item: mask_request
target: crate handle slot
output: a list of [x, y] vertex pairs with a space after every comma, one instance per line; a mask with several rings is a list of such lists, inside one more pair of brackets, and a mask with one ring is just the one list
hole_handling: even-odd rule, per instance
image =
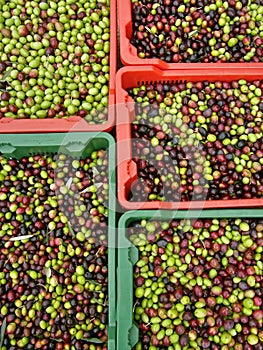
[[131, 346], [132, 349], [135, 346], [139, 339], [139, 331], [138, 326], [137, 328], [134, 324], [129, 330], [129, 342]]
[[186, 84], [187, 82], [188, 81], [181, 79], [183, 80], [167, 80], [163, 79], [165, 80], [160, 80], [150, 81], [146, 80], [138, 81], [137, 84], [138, 87], [142, 85], [152, 85], [156, 86], [158, 84], [164, 84], [171, 85], [178, 84], [178, 85], [183, 83]]
[[139, 258], [138, 249], [136, 247], [132, 246], [129, 249], [129, 259], [131, 262], [133, 266], [136, 262], [137, 262]]

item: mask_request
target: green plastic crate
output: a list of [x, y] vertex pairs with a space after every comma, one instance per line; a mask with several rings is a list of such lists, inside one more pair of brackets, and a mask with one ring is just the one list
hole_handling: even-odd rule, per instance
[[80, 133], [67, 133], [33, 134], [18, 134], [0, 135], [0, 151], [4, 156], [19, 159], [23, 157], [41, 153], [46, 154], [51, 154], [58, 153], [69, 154], [76, 157], [85, 157], [90, 155], [93, 151], [101, 149], [108, 150], [109, 165], [108, 172], [109, 176], [108, 227], [108, 269], [109, 273], [108, 280], [109, 315], [108, 332], [108, 350], [115, 350], [116, 336], [116, 283], [115, 272], [116, 268], [115, 239], [115, 215], [116, 211], [115, 192], [115, 185], [116, 181], [115, 174], [115, 164], [116, 160], [115, 151], [115, 142], [112, 136], [104, 132], [84, 132]]
[[219, 210], [206, 210], [202, 211], [197, 210], [189, 211], [184, 210], [180, 211], [156, 210], [142, 210], [126, 212], [120, 219], [118, 226], [118, 246], [117, 281], [117, 350], [130, 350], [138, 342], [139, 336], [139, 330], [133, 318], [134, 297], [133, 280], [133, 266], [138, 260], [139, 255], [137, 247], [134, 246], [126, 236], [126, 230], [129, 225], [135, 222], [138, 222], [143, 219], [150, 219], [164, 221], [174, 219], [186, 219], [239, 218], [254, 218], [263, 219], [263, 209], [236, 209], [238, 210], [223, 209]]

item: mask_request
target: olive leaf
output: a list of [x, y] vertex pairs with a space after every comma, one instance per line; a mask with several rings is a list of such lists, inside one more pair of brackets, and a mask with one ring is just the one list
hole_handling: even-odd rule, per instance
[[81, 194], [88, 192], [90, 190], [90, 186], [86, 188], [80, 192], [78, 193]]
[[147, 26], [145, 26], [145, 28], [148, 32], [152, 34], [156, 37], [159, 37], [157, 35], [152, 33], [151, 29]]
[[62, 339], [54, 338], [50, 338], [52, 341], [60, 342], [64, 341]]
[[199, 32], [199, 29], [198, 29], [196, 30], [195, 30], [189, 33], [189, 38], [190, 38], [195, 35], [195, 34]]
[[133, 306], [133, 314], [135, 311], [135, 309], [138, 304], [139, 304], [137, 300]]
[[1, 328], [0, 335], [0, 348], [1, 350], [2, 346], [4, 339], [6, 327], [7, 324], [6, 317], [3, 321]]
[[104, 184], [101, 182], [97, 183], [93, 183], [95, 184], [87, 187], [78, 193], [81, 194], [82, 194], [90, 191], [94, 185], [97, 189], [98, 189]]
[[6, 78], [11, 75], [12, 69], [9, 70], [4, 74], [0, 80], [0, 82], [5, 82]]
[[[42, 287], [46, 290], [47, 290], [47, 287], [44, 285], [40, 283], [36, 284]], [[24, 305], [20, 306], [23, 307], [23, 306]]]
[[73, 237], [75, 237], [76, 236], [74, 231], [72, 227], [70, 222], [68, 220], [68, 226], [69, 230]]
[[102, 301], [96, 298], [91, 298], [91, 303], [92, 301], [98, 304], [103, 306], [107, 306], [108, 305], [107, 301], [107, 297], [105, 300], [106, 301]]
[[33, 234], [29, 235], [24, 235], [16, 237], [13, 237], [9, 240], [12, 241], [16, 241], [28, 239], [34, 236]]
[[200, 239], [201, 242], [204, 248], [205, 248], [205, 246], [204, 241]]
[[91, 298], [91, 301], [93, 301], [98, 304], [101, 305], [103, 305], [103, 301], [100, 300], [96, 298]]
[[43, 239], [43, 243], [48, 243], [49, 239], [49, 234], [53, 231], [48, 231], [47, 229], [46, 233], [46, 237]]
[[101, 344], [104, 343], [104, 342], [97, 338], [88, 338], [90, 339], [81, 338], [82, 341], [85, 341], [89, 343]]
[[94, 184], [97, 188], [98, 190], [103, 184], [101, 181], [100, 183], [96, 183]]
[[99, 172], [95, 166], [92, 170], [93, 172], [94, 177], [95, 176], [99, 174]]
[[73, 179], [74, 178], [70, 177], [65, 185], [67, 188], [67, 190], [68, 188], [69, 190], [72, 183]]
[[46, 273], [47, 278], [50, 278], [52, 273], [51, 270], [52, 269], [48, 267], [44, 267], [45, 275]]
[[94, 280], [89, 279], [88, 282], [93, 284], [99, 286], [102, 284]]

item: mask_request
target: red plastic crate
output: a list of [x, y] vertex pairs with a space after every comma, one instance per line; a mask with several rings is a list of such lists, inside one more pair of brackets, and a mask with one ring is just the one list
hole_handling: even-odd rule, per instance
[[114, 127], [115, 123], [115, 78], [117, 67], [117, 13], [117, 7], [116, 0], [110, 0], [110, 79], [109, 84], [108, 107], [108, 118], [106, 122], [102, 124], [90, 124], [82, 118], [78, 116], [72, 116], [67, 118], [57, 119], [50, 118], [40, 119], [23, 119], [19, 120], [11, 118], [4, 118], [0, 119], [0, 133], [31, 133], [70, 132], [80, 132], [87, 131], [92, 132], [109, 131]]
[[163, 71], [158, 68], [151, 66], [146, 67], [124, 67], [118, 71], [116, 79], [116, 91], [117, 125], [116, 129], [117, 145], [118, 198], [121, 205], [125, 208], [130, 210], [137, 209], [189, 209], [212, 208], [225, 208], [258, 207], [263, 206], [263, 198], [255, 199], [212, 200], [200, 201], [176, 202], [155, 201], [139, 202], [132, 202], [127, 199], [132, 183], [138, 179], [137, 172], [137, 165], [132, 159], [131, 124], [135, 118], [134, 104], [133, 100], [128, 94], [127, 89], [135, 87], [142, 83], [164, 82], [181, 80], [188, 81], [200, 81], [204, 80], [213, 81], [220, 80], [229, 81], [243, 79], [250, 80], [263, 79], [263, 69], [252, 69], [245, 71], [242, 69], [237, 69], [233, 71], [226, 69], [192, 70], [167, 70]]
[[[169, 63], [162, 60], [158, 58], [147, 58], [143, 59], [137, 56], [137, 48], [130, 43], [130, 39], [132, 38], [132, 5], [131, 0], [117, 0], [118, 12], [118, 22], [120, 41], [120, 57], [123, 64], [128, 66], [135, 65], [152, 65], [157, 67], [161, 69], [193, 69], [200, 68], [204, 69], [209, 68], [213, 68], [219, 63]], [[238, 68], [249, 69], [254, 67], [263, 68], [263, 63], [256, 63], [248, 62], [246, 63], [220, 63], [220, 68]]]

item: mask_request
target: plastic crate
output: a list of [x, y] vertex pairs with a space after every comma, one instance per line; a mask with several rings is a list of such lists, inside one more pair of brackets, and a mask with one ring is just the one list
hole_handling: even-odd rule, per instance
[[55, 119], [51, 118], [39, 119], [22, 119], [4, 118], [0, 119], [0, 133], [22, 133], [65, 132], [96, 132], [109, 131], [115, 126], [115, 78], [117, 66], [117, 13], [116, 15], [117, 7], [116, 0], [110, 0], [110, 73], [110, 78], [108, 88], [109, 88], [108, 103], [108, 112], [107, 110], [108, 117], [105, 123], [97, 124], [90, 124], [82, 118], [78, 116], [71, 116], [67, 118]]
[[244, 63], [169, 63], [158, 58], [149, 58], [141, 59], [137, 54], [137, 48], [130, 43], [130, 38], [131, 40], [133, 32], [132, 15], [132, 4], [131, 0], [118, 0], [117, 7], [118, 5], [118, 21], [120, 41], [120, 57], [123, 64], [128, 66], [137, 65], [152, 65], [157, 67], [161, 69], [185, 69], [200, 68], [204, 69], [209, 68], [213, 68], [218, 65], [222, 68], [241, 68], [246, 69], [255, 67], [262, 68], [263, 64], [261, 63], [250, 63], [252, 62]]
[[82, 133], [72, 133], [30, 134], [12, 134], [0, 136], [0, 153], [6, 157], [19, 159], [37, 154], [66, 154], [74, 156], [78, 159], [81, 157], [87, 157], [94, 151], [101, 149], [107, 150], [109, 159], [108, 170], [109, 197], [108, 202], [108, 305], [109, 309], [108, 320], [108, 350], [116, 350], [115, 342], [116, 332], [116, 280], [115, 276], [116, 264], [116, 255], [115, 251], [116, 245], [115, 237], [116, 225], [116, 216], [115, 185], [116, 181], [115, 176], [115, 142], [112, 136], [103, 132], [98, 133], [92, 132]]
[[263, 78], [263, 69], [253, 69], [245, 71], [242, 69], [230, 70], [226, 69], [194, 70], [161, 70], [153, 66], [143, 67], [137, 67], [125, 67], [120, 69], [117, 74], [116, 81], [117, 122], [116, 132], [117, 142], [118, 185], [118, 198], [121, 205], [125, 208], [130, 210], [141, 209], [193, 209], [200, 208], [255, 207], [263, 205], [263, 198], [255, 199], [212, 200], [184, 202], [150, 201], [146, 202], [132, 202], [127, 199], [132, 184], [138, 177], [136, 164], [132, 159], [131, 124], [135, 118], [134, 101], [128, 94], [127, 89], [136, 87], [143, 83], [143, 84], [159, 82], [193, 81], [191, 82], [206, 80], [211, 81], [222, 80], [227, 81], [243, 79], [251, 80]]
[[139, 257], [138, 247], [134, 246], [126, 236], [126, 230], [132, 223], [139, 222], [144, 219], [149, 220], [165, 221], [175, 219], [215, 219], [223, 218], [228, 219], [245, 218], [247, 219], [252, 218], [263, 219], [263, 210], [256, 209], [254, 210], [250, 209], [228, 210], [221, 209], [221, 210], [188, 211], [144, 210], [127, 212], [120, 218], [118, 226], [118, 246], [117, 281], [117, 293], [118, 297], [117, 304], [117, 348], [123, 350], [130, 350], [138, 342], [139, 336], [139, 330], [133, 318], [134, 299], [133, 268]]

